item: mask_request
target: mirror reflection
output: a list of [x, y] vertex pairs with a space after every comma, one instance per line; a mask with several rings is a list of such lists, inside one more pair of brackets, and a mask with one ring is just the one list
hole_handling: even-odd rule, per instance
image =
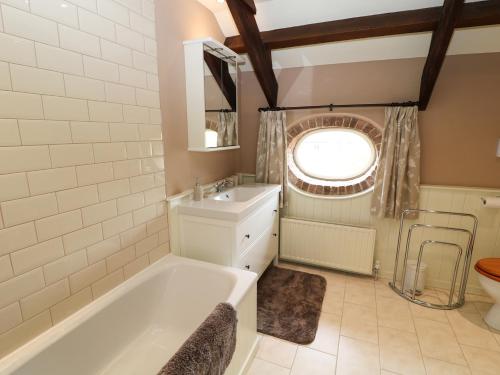
[[238, 65], [234, 58], [225, 56], [216, 49], [205, 45], [204, 58], [205, 80], [205, 107], [206, 117], [205, 138], [205, 147], [209, 148], [238, 146], [238, 126], [237, 103], [237, 81]]

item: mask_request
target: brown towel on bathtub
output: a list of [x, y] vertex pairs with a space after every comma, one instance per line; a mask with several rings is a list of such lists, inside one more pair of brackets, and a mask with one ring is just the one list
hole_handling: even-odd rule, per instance
[[235, 350], [237, 322], [236, 312], [232, 305], [225, 303], [220, 303], [208, 317], [186, 341], [177, 352], [167, 363], [157, 375], [223, 375], [230, 363]]

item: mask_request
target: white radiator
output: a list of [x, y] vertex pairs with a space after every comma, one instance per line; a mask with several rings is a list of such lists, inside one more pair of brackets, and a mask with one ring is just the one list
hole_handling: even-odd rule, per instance
[[281, 238], [280, 259], [287, 260], [334, 268], [346, 271], [364, 274], [372, 274], [376, 231], [375, 229], [308, 221], [286, 218], [281, 218]]

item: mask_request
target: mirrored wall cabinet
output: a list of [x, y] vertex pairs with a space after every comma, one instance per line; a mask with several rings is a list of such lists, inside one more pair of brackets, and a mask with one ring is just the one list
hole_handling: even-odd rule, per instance
[[239, 66], [245, 62], [240, 56], [219, 42], [211, 38], [184, 41], [186, 82], [188, 133], [188, 151], [204, 152], [221, 151], [239, 148], [238, 129], [238, 98], [239, 86], [238, 81]]

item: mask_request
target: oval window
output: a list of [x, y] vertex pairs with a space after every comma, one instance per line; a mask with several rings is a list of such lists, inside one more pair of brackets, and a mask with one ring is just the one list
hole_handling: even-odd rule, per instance
[[332, 128], [313, 131], [303, 135], [297, 143], [294, 149], [294, 160], [298, 168], [306, 175], [315, 178], [325, 180], [349, 180], [363, 175], [372, 167], [376, 160], [376, 150], [370, 138], [358, 131], [340, 128]]

